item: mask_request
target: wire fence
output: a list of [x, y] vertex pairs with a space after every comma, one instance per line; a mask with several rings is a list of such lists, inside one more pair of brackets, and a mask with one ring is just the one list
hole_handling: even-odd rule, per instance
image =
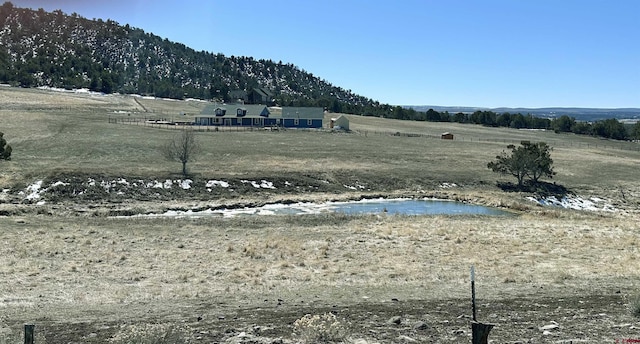
[[114, 124], [120, 124], [141, 126], [159, 129], [178, 130], [182, 130], [186, 128], [198, 132], [237, 132], [260, 131], [285, 131], [289, 129], [299, 131], [323, 131], [326, 129], [302, 128], [288, 128], [280, 126], [248, 126], [226, 125], [197, 125], [190, 121], [175, 121], [163, 118], [153, 118], [153, 119], [141, 117], [125, 117], [121, 118], [115, 117], [109, 117], [108, 122]]
[[[396, 131], [358, 131], [357, 133], [364, 136], [371, 135], [381, 135], [405, 137], [416, 137], [433, 139], [469, 142], [501, 143], [505, 145], [513, 144], [518, 146], [524, 139], [511, 139], [495, 137], [477, 137], [456, 135], [449, 139], [444, 139], [442, 135], [425, 134], [417, 133], [404, 133]], [[640, 142], [624, 141], [613, 141], [604, 139], [600, 142], [595, 143], [577, 142], [574, 140], [561, 140], [545, 140], [546, 143], [553, 147], [570, 148], [595, 149], [608, 149], [632, 151], [640, 151]]]
[[[165, 118], [125, 117], [121, 118], [115, 117], [109, 117], [109, 123], [135, 125], [154, 128], [174, 130], [188, 127], [197, 132], [236, 132], [259, 131], [284, 131], [291, 129], [298, 131], [329, 132], [334, 130], [328, 129], [289, 128], [279, 127], [249, 126], [217, 126], [195, 125], [191, 122], [185, 121], [175, 121]], [[602, 140], [602, 142], [593, 143], [577, 142], [574, 140], [545, 140], [546, 143], [553, 147], [570, 148], [595, 149], [609, 149], [631, 151], [640, 151], [640, 142]], [[351, 133], [364, 136], [372, 135], [425, 138], [443, 140], [442, 135], [427, 134], [393, 131], [383, 131], [361, 130], [359, 131], [351, 131]], [[520, 139], [510, 139], [494, 137], [477, 137], [456, 135], [448, 140], [468, 142], [500, 143], [506, 145], [512, 144], [517, 145], [524, 140]]]

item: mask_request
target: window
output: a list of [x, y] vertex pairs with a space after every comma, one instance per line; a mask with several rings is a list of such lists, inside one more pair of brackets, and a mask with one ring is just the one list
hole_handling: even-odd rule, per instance
[[313, 125], [313, 120], [309, 119], [307, 121], [307, 126], [310, 127]]
[[237, 111], [237, 116], [240, 117], [245, 116], [247, 111], [246, 109], [238, 108]]
[[298, 126], [299, 124], [299, 119], [294, 119], [294, 126]]
[[226, 113], [226, 109], [220, 108], [216, 108], [215, 113], [216, 116], [224, 116]]

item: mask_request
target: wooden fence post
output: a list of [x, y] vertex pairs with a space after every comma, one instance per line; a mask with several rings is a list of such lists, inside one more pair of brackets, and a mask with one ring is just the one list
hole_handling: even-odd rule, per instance
[[35, 325], [31, 324], [25, 324], [24, 329], [24, 343], [27, 344], [34, 344], [35, 335], [34, 337], [34, 335]]
[[471, 325], [472, 329], [472, 344], [488, 344], [488, 337], [489, 333], [494, 326], [495, 325], [489, 324], [485, 324], [477, 322], [476, 315], [476, 309], [475, 286], [475, 271], [474, 266], [471, 266], [470, 272], [471, 278], [472, 305], [472, 320], [473, 320]]
[[485, 324], [476, 322], [472, 322], [472, 344], [488, 344], [488, 337], [489, 333], [494, 326], [495, 325], [489, 324]]
[[475, 323], [477, 321], [476, 316], [475, 287], [475, 271], [474, 266], [471, 266], [470, 273], [471, 279], [471, 283], [472, 303], [472, 318]]

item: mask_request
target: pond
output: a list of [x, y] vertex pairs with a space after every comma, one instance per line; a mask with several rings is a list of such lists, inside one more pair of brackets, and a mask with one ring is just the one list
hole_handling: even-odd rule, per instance
[[229, 217], [247, 215], [292, 215], [315, 214], [333, 212], [352, 214], [367, 214], [384, 213], [394, 215], [479, 215], [501, 216], [514, 215], [509, 212], [495, 208], [452, 201], [429, 199], [407, 199], [403, 198], [393, 199], [366, 199], [357, 201], [314, 203], [304, 202], [289, 204], [268, 204], [260, 207], [231, 209], [211, 209], [199, 211], [188, 210], [184, 211], [171, 210], [161, 214], [155, 214], [137, 215], [141, 217], [194, 217], [217, 216]]
[[335, 203], [333, 210], [337, 212], [341, 212], [349, 214], [376, 213], [384, 212], [390, 214], [417, 215], [463, 215], [467, 214], [482, 215], [508, 215], [508, 212], [495, 208], [452, 201], [428, 199], [417, 200], [409, 199], [379, 199], [377, 200], [366, 200], [355, 202], [349, 202]]

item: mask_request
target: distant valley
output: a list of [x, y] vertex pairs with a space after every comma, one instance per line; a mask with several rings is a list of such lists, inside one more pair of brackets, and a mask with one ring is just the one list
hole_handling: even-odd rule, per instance
[[635, 122], [640, 121], [640, 108], [617, 108], [613, 109], [595, 108], [575, 108], [559, 107], [537, 108], [510, 108], [506, 107], [494, 108], [472, 107], [441, 106], [429, 105], [406, 105], [405, 108], [411, 108], [417, 111], [425, 112], [431, 109], [440, 112], [459, 113], [457, 112], [468, 113], [472, 113], [476, 111], [492, 111], [498, 113], [512, 113], [530, 114], [537, 117], [553, 119], [565, 115], [580, 121], [596, 121], [614, 118], [626, 122]]

